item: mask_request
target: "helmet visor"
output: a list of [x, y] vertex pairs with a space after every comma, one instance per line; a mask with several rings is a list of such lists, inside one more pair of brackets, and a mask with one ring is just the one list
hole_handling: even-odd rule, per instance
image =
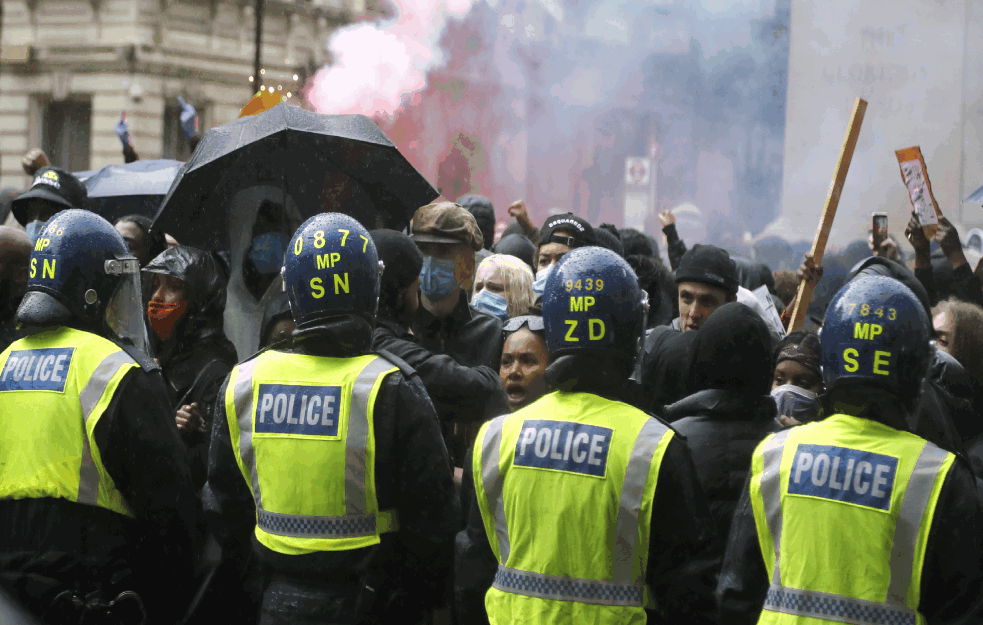
[[115, 339], [129, 344], [150, 355], [150, 346], [144, 316], [139, 262], [135, 259], [106, 260], [106, 273], [121, 276], [116, 290], [107, 304], [105, 315], [106, 325]]
[[648, 319], [650, 311], [650, 303], [649, 296], [646, 290], [640, 290], [642, 314], [641, 333], [637, 338], [637, 342], [634, 361], [630, 378], [632, 381], [641, 383], [642, 369], [644, 357], [645, 341], [647, 335]]

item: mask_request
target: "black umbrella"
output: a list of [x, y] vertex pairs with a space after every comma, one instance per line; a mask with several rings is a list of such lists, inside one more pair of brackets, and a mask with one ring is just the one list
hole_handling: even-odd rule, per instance
[[183, 163], [175, 160], [160, 159], [160, 160], [141, 160], [126, 164], [113, 164], [91, 173], [84, 181], [87, 190], [90, 209], [102, 216], [112, 223], [121, 217], [130, 214], [139, 214], [152, 219], [156, 214], [161, 202], [167, 193]]
[[409, 221], [416, 209], [436, 198], [438, 193], [369, 118], [361, 115], [321, 115], [284, 103], [256, 115], [244, 117], [206, 132], [190, 160], [177, 175], [155, 218], [154, 228], [164, 230], [184, 244], [211, 249], [229, 249], [230, 241], [230, 201], [239, 191], [259, 186], [280, 188], [305, 218], [323, 212], [342, 212], [354, 217], [368, 229], [384, 227], [402, 229]]

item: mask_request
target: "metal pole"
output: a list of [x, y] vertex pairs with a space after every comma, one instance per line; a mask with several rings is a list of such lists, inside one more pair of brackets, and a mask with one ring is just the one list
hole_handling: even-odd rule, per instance
[[265, 0], [256, 0], [255, 5], [255, 18], [256, 22], [255, 29], [255, 37], [254, 80], [252, 86], [255, 92], [262, 83], [261, 72], [262, 35]]

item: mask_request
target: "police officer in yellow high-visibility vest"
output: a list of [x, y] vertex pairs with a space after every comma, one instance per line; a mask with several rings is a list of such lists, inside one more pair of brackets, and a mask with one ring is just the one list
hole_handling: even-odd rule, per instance
[[861, 275], [845, 285], [829, 304], [821, 334], [825, 419], [777, 433], [764, 440], [755, 451], [747, 489], [736, 513], [718, 589], [723, 623], [805, 623], [906, 624], [948, 622], [972, 611], [981, 590], [983, 513], [968, 462], [908, 431], [907, 414], [915, 407], [931, 355], [928, 315], [911, 290], [895, 279], [877, 275]]
[[205, 505], [227, 549], [251, 542], [255, 556], [272, 574], [264, 585], [259, 623], [311, 623], [414, 622], [426, 610], [439, 603], [448, 577], [459, 508], [448, 458], [433, 406], [413, 371], [391, 356], [369, 352], [382, 272], [376, 250], [367, 230], [347, 215], [331, 213], [313, 216], [295, 233], [286, 250], [283, 277], [296, 329], [289, 344], [278, 344], [235, 366], [220, 393], [212, 435]]
[[482, 426], [474, 447], [472, 468], [476, 499], [466, 533], [459, 538], [457, 612], [463, 623], [487, 621], [495, 625], [511, 624], [646, 623], [650, 609], [668, 622], [700, 623], [711, 619], [714, 529], [685, 444], [666, 424], [623, 402], [638, 343], [645, 326], [646, 299], [630, 266], [616, 254], [598, 247], [584, 247], [565, 254], [548, 280], [544, 292], [544, 324], [551, 364], [546, 374], [553, 392], [513, 414], [499, 417]]
[[32, 611], [51, 620], [72, 612], [74, 600], [110, 603], [126, 590], [138, 593], [152, 622], [173, 622], [181, 617], [190, 597], [196, 506], [187, 455], [178, 437], [160, 371], [144, 351], [146, 340], [138, 262], [111, 224], [91, 211], [63, 210], [42, 227], [31, 255], [27, 292], [15, 316], [27, 334], [0, 355], [0, 578]]

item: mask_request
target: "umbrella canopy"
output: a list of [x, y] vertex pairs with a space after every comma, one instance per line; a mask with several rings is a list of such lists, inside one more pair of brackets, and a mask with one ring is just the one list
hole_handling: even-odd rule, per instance
[[157, 213], [154, 228], [169, 232], [184, 244], [215, 250], [230, 250], [230, 231], [234, 228], [249, 228], [249, 224], [233, 223], [233, 199], [249, 188], [274, 188], [282, 193], [282, 205], [296, 207], [302, 220], [322, 212], [341, 212], [354, 217], [368, 229], [384, 227], [400, 229], [407, 225], [416, 209], [438, 197], [437, 192], [369, 118], [361, 115], [323, 115], [281, 103], [271, 109], [206, 131], [191, 159], [179, 173]]
[[137, 161], [127, 164], [116, 164], [107, 166], [95, 172], [84, 180], [88, 195], [90, 210], [99, 214], [112, 223], [120, 217], [130, 214], [140, 214], [152, 219], [183, 164], [179, 161], [162, 159], [158, 160]]

